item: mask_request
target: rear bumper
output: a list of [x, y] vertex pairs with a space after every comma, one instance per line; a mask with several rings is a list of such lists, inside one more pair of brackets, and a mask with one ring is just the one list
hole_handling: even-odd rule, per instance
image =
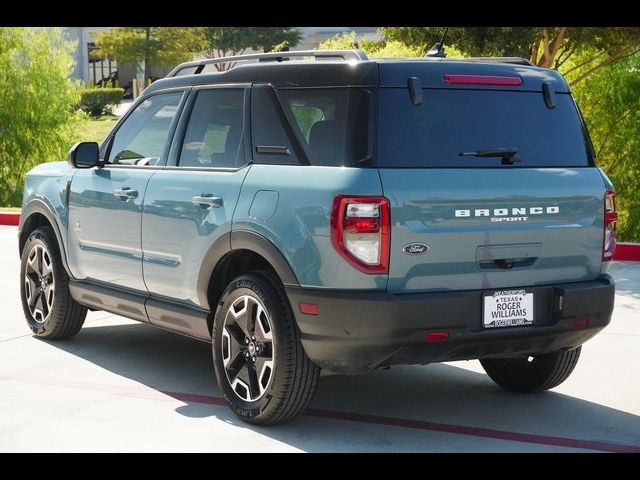
[[[357, 374], [394, 364], [422, 364], [445, 361], [536, 354], [574, 348], [591, 338], [610, 322], [613, 309], [615, 288], [613, 279], [607, 274], [593, 281], [531, 287], [526, 290], [534, 292], [534, 324], [529, 326], [487, 329], [482, 328], [482, 290], [393, 295], [385, 292], [336, 291], [288, 287], [287, 292], [301, 332], [303, 345], [309, 357], [322, 368], [337, 373]], [[300, 302], [318, 304], [318, 315], [302, 314], [299, 306]], [[435, 342], [426, 341], [426, 334], [433, 331], [449, 333], [447, 339]], [[572, 322], [578, 319], [588, 319], [587, 325], [576, 328]]]

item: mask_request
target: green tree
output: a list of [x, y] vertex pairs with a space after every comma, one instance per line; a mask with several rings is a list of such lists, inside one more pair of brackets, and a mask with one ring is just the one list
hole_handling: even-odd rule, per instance
[[26, 172], [39, 163], [63, 158], [71, 143], [75, 121], [73, 110], [79, 99], [77, 83], [69, 79], [73, 66], [72, 53], [76, 44], [66, 40], [61, 29], [44, 29], [12, 27], [0, 29], [0, 206], [19, 206], [21, 199], [23, 179]]
[[[301, 40], [301, 34], [298, 29], [290, 27], [203, 27], [203, 33], [205, 42], [202, 54], [209, 58], [217, 58], [242, 54], [248, 49], [257, 50], [261, 49], [266, 52], [276, 49], [281, 50], [285, 47], [294, 47]], [[234, 66], [233, 62], [214, 65], [219, 70], [225, 70]]]
[[96, 56], [113, 58], [122, 63], [132, 63], [139, 69], [140, 62], [144, 61], [144, 78], [148, 80], [151, 66], [170, 67], [192, 59], [194, 54], [201, 50], [204, 40], [201, 28], [193, 27], [120, 27], [104, 32], [98, 33], [96, 37], [96, 43], [99, 48], [95, 51]]
[[372, 50], [380, 48], [384, 42], [378, 41], [374, 41], [363, 39], [358, 39], [355, 31], [350, 32], [346, 32], [338, 34], [326, 40], [319, 45], [319, 49], [339, 50], [362, 49], [366, 53], [370, 53]]
[[[586, 48], [591, 50], [592, 56], [573, 66], [574, 74], [571, 78], [571, 84], [576, 85], [601, 69], [630, 57], [640, 50], [640, 28], [632, 27], [613, 28], [599, 27], [450, 27], [447, 33], [446, 44], [456, 45], [463, 53], [475, 56], [485, 55], [508, 56], [518, 56], [527, 58], [538, 66], [558, 69], [577, 53]], [[387, 40], [397, 40], [411, 46], [419, 46], [425, 50], [439, 40], [445, 27], [385, 27], [381, 30]]]
[[[328, 39], [319, 45], [319, 49], [332, 49], [336, 50], [345, 49], [362, 49], [370, 58], [403, 58], [420, 57], [424, 55], [424, 49], [422, 45], [412, 46], [408, 45], [398, 40], [385, 40], [379, 41], [363, 39], [358, 40], [355, 32], [345, 32]], [[448, 58], [460, 58], [464, 56], [461, 51], [454, 46], [447, 46], [447, 54]]]
[[[618, 227], [619, 236], [622, 240], [633, 241], [640, 241], [640, 132], [638, 128], [640, 124], [640, 54], [636, 54], [594, 74], [573, 90], [585, 117], [596, 152], [598, 163], [612, 180], [616, 188], [618, 205], [620, 216]], [[575, 64], [583, 62], [594, 55], [593, 51], [587, 50], [576, 55]]]

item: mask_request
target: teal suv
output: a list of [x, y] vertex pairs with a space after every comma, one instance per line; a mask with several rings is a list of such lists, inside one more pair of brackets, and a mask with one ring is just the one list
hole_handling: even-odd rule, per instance
[[[614, 300], [614, 283], [607, 272], [616, 244], [616, 211], [612, 184], [596, 165], [587, 130], [565, 80], [558, 73], [515, 58], [452, 60], [437, 58], [370, 60], [361, 51], [313, 51], [263, 54], [185, 63], [147, 88], [101, 144], [77, 143], [65, 162], [45, 163], [27, 173], [19, 234], [21, 298], [27, 322], [36, 336], [50, 340], [70, 337], [81, 329], [87, 310], [104, 310], [211, 343], [219, 388], [237, 416], [254, 424], [275, 424], [293, 419], [310, 403], [321, 372], [329, 374], [361, 374], [392, 365], [479, 359], [489, 376], [507, 391], [530, 392], [552, 388], [564, 381], [575, 367], [582, 345], [610, 322]], [[234, 68], [218, 72], [219, 62]]]

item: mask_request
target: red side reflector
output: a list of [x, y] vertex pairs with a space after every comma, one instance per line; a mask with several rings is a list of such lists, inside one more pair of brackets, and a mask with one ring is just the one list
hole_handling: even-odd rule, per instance
[[572, 321], [572, 326], [575, 328], [586, 328], [588, 325], [588, 319], [584, 318], [586, 319], [576, 319]]
[[304, 303], [300, 302], [299, 306], [301, 313], [305, 314], [314, 315], [318, 315], [319, 311], [319, 306], [316, 304], [308, 303]]
[[509, 86], [520, 86], [522, 83], [522, 78], [518, 76], [496, 76], [474, 75], [448, 74], [444, 74], [444, 81], [449, 84], [476, 85], [486, 85]]
[[427, 341], [433, 342], [437, 342], [447, 340], [449, 336], [449, 332], [428, 332], [425, 337]]

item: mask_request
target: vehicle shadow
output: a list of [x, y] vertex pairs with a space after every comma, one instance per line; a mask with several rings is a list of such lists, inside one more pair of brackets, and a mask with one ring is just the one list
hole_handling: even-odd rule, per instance
[[[338, 376], [322, 377], [309, 414], [289, 424], [269, 427], [255, 427], [238, 420], [226, 406], [215, 406], [221, 403], [212, 365], [210, 345], [141, 324], [109, 326], [86, 326], [74, 339], [49, 344], [119, 375], [133, 380], [182, 401], [176, 412], [189, 417], [215, 417], [220, 420], [274, 439], [305, 451], [393, 451], [397, 450], [448, 451], [455, 447], [442, 442], [441, 434], [432, 431], [397, 427], [365, 427], [366, 419], [354, 419], [359, 423], [324, 418], [320, 411], [346, 412], [346, 419], [353, 413], [441, 423], [533, 434], [574, 438], [629, 445], [640, 445], [640, 417], [632, 414], [555, 392], [531, 395], [508, 394], [495, 386], [486, 375], [450, 365], [438, 364], [423, 367], [415, 366], [394, 368], [356, 377]], [[506, 443], [491, 444], [491, 439], [467, 437], [466, 450], [502, 449]], [[532, 446], [519, 442], [514, 448], [523, 452]], [[197, 396], [205, 396], [213, 401], [204, 404]]]

